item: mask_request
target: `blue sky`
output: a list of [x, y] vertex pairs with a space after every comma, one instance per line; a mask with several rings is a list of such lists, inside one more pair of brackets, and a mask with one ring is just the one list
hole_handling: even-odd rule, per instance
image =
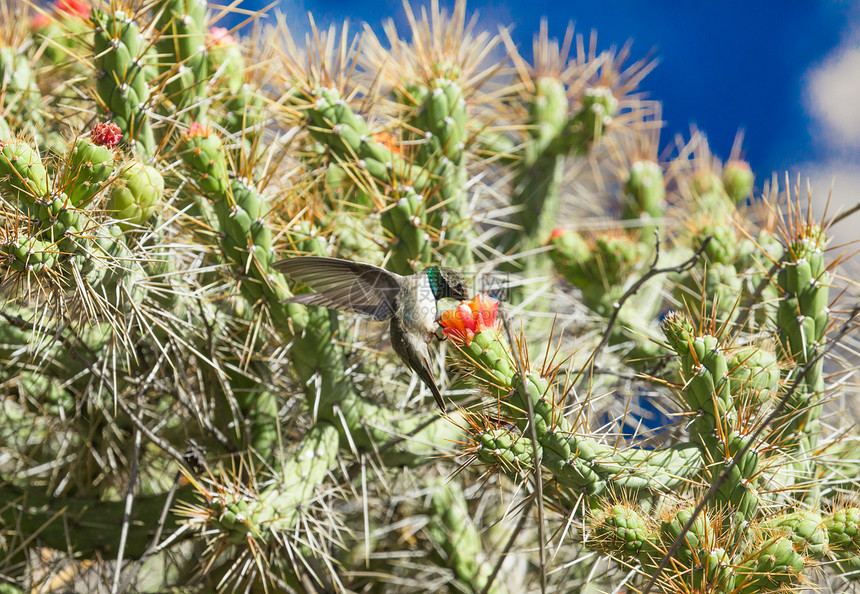
[[[816, 69], [833, 62], [842, 50], [856, 41], [859, 4], [843, 1], [753, 2], [738, 0], [692, 2], [644, 1], [597, 2], [533, 0], [510, 0], [501, 4], [484, 0], [468, 2], [469, 12], [478, 11], [482, 26], [494, 31], [498, 24], [513, 25], [512, 36], [526, 56], [542, 17], [547, 17], [551, 36], [562, 37], [569, 21], [573, 21], [579, 34], [597, 30], [599, 50], [633, 40], [632, 57], [637, 59], [653, 53], [659, 65], [643, 82], [640, 88], [663, 103], [664, 132], [661, 147], [677, 133], [687, 134], [692, 123], [708, 135], [713, 152], [726, 159], [738, 129], [745, 130], [743, 149], [759, 180], [768, 179], [772, 171], [803, 171], [804, 175], [823, 176], [829, 162], [836, 168], [860, 161], [860, 138], [836, 146], [829, 135], [846, 126], [837, 119], [825, 127], [827, 105], [817, 110], [810, 105], [810, 89]], [[394, 18], [399, 30], [406, 30], [406, 20], [400, 0], [285, 0], [280, 8], [292, 16], [291, 21], [306, 22], [304, 14], [311, 10], [319, 26], [348, 19], [356, 25], [365, 21], [377, 29], [386, 18]], [[819, 97], [830, 97], [829, 87], [819, 85]], [[442, 0], [441, 5], [451, 7], [454, 1]], [[860, 100], [855, 111], [860, 119]], [[426, 3], [413, 1], [416, 8]]]

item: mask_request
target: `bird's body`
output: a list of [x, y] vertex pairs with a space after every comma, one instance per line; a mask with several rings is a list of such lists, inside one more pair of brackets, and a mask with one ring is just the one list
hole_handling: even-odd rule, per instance
[[395, 300], [395, 314], [391, 319], [399, 320], [405, 331], [420, 334], [429, 334], [434, 332], [436, 327], [437, 311], [436, 298], [427, 275], [423, 273], [401, 278], [401, 289]]
[[432, 266], [417, 274], [402, 276], [372, 265], [330, 258], [306, 256], [284, 260], [276, 264], [274, 268], [317, 291], [295, 296], [289, 301], [364, 314], [381, 321], [390, 319], [390, 335], [392, 347], [404, 363], [419, 375], [420, 379], [429, 387], [441, 409], [445, 411], [445, 405], [431, 370], [429, 344], [437, 326], [437, 300], [445, 298], [467, 299], [468, 295], [464, 278], [458, 270]]

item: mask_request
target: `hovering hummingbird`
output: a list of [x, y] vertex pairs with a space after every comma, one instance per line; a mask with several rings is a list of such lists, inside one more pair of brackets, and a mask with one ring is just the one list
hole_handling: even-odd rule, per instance
[[303, 256], [280, 261], [274, 265], [275, 269], [317, 291], [292, 297], [287, 301], [364, 314], [380, 321], [390, 320], [390, 337], [393, 349], [407, 366], [418, 374], [419, 378], [428, 386], [441, 410], [445, 412], [445, 405], [431, 370], [428, 344], [435, 332], [437, 325], [437, 301], [444, 298], [469, 299], [465, 278], [459, 270], [431, 265], [415, 275], [402, 276], [372, 265], [325, 257]]

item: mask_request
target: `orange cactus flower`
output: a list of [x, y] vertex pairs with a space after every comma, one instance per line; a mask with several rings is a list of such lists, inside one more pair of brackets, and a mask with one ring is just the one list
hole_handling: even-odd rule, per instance
[[379, 132], [372, 135], [373, 140], [380, 144], [392, 152], [398, 154], [402, 154], [400, 146], [395, 136], [388, 132]]
[[187, 138], [203, 137], [204, 138], [209, 137], [212, 133], [211, 129], [207, 126], [200, 124], [196, 122], [192, 122], [189, 127], [186, 133]]
[[477, 334], [487, 330], [497, 328], [498, 302], [484, 294], [479, 294], [469, 301], [462, 301], [458, 307], [444, 312], [440, 320], [444, 335], [458, 344], [469, 345]]

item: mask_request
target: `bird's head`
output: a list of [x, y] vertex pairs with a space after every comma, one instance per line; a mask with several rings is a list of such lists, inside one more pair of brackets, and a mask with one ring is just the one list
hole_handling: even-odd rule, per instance
[[436, 266], [432, 266], [426, 269], [426, 270], [435, 299], [449, 298], [459, 300], [465, 300], [469, 299], [469, 293], [467, 284], [463, 273], [458, 269]]

